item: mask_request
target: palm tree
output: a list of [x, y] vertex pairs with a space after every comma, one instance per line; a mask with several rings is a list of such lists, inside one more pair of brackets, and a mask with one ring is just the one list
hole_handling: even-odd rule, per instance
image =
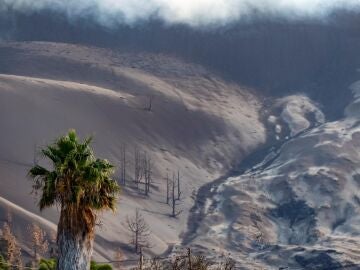
[[57, 241], [58, 249], [57, 270], [86, 270], [90, 268], [90, 260], [92, 255], [95, 227], [99, 211], [105, 210], [109, 209], [115, 211], [116, 203], [116, 196], [120, 190], [116, 181], [111, 178], [115, 167], [106, 160], [96, 159], [90, 146], [91, 138], [86, 139], [84, 142], [80, 142], [74, 130], [70, 130], [67, 135], [63, 136], [56, 140], [54, 144], [48, 146], [41, 151], [44, 157], [49, 159], [53, 167], [49, 170], [44, 167], [37, 165], [30, 169], [29, 174], [34, 181], [34, 192], [40, 192], [39, 206], [40, 210], [57, 205], [61, 210], [58, 226]]

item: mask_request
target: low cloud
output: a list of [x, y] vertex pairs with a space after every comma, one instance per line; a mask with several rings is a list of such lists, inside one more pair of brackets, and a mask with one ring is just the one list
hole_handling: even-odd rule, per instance
[[11, 9], [21, 12], [32, 12], [47, 9], [56, 10], [65, 13], [69, 19], [74, 19], [90, 15], [100, 23], [109, 26], [116, 24], [131, 24], [153, 18], [158, 18], [169, 24], [182, 23], [194, 26], [203, 26], [229, 23], [245, 17], [250, 17], [254, 13], [270, 15], [282, 16], [290, 18], [307, 17], [322, 17], [327, 15], [335, 9], [356, 9], [360, 8], [360, 0], [0, 0], [0, 10], [7, 10]]

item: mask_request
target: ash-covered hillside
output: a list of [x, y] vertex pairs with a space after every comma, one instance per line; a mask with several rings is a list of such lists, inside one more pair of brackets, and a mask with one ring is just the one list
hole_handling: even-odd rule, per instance
[[[56, 210], [38, 213], [26, 174], [29, 167], [38, 160], [37, 149], [74, 127], [81, 136], [94, 135], [96, 152], [121, 168], [123, 145], [127, 150], [127, 178], [130, 185], [123, 187], [118, 214], [105, 216], [96, 241], [96, 258], [111, 260], [115, 249], [121, 248], [127, 258], [133, 258], [125, 221], [138, 207], [150, 226], [152, 247], [145, 250], [148, 255], [169, 255], [180, 246], [190, 246], [211, 256], [229, 252], [239, 265], [247, 269], [290, 267], [304, 269], [330, 269], [359, 264], [358, 227], [359, 212], [358, 183], [359, 146], [358, 125], [358, 87], [360, 60], [358, 51], [360, 40], [359, 13], [339, 10], [324, 18], [305, 18], [290, 20], [274, 16], [245, 19], [220, 26], [194, 28], [183, 24], [167, 24], [156, 18], [129, 25], [117, 24], [105, 27], [88, 15], [71, 21], [65, 14], [51, 10], [31, 12], [5, 10], [0, 18], [0, 176], [1, 216], [5, 217], [10, 212], [14, 217], [16, 230], [25, 252], [30, 252], [22, 228], [34, 220], [51, 233], [57, 220]], [[149, 197], [133, 187], [135, 148], [150, 155], [153, 163], [153, 183]], [[171, 209], [166, 203], [166, 176], [181, 171], [181, 199], [178, 203], [179, 216], [171, 218]], [[120, 182], [121, 174], [118, 169], [116, 176]]]
[[[203, 188], [203, 196], [199, 196], [198, 207], [194, 207], [192, 220], [199, 220], [193, 226], [185, 242], [196, 246], [202, 250], [208, 250], [207, 246], [216, 246], [215, 254], [222, 250], [231, 250], [236, 253], [244, 269], [250, 269], [273, 266], [306, 269], [357, 269], [359, 260], [359, 200], [358, 196], [359, 162], [359, 116], [358, 111], [359, 81], [350, 86], [354, 96], [353, 102], [346, 108], [345, 117], [336, 121], [323, 122], [321, 111], [317, 108], [302, 119], [293, 114], [299, 111], [293, 104], [286, 105], [286, 111], [273, 111], [268, 120], [279, 133], [284, 127], [289, 128], [291, 135], [273, 146], [254, 152], [248, 159], [250, 165], [238, 168], [240, 170]], [[302, 107], [309, 107], [304, 100], [298, 100]], [[289, 126], [289, 118], [299, 124]]]
[[[38, 213], [34, 198], [31, 194], [31, 183], [27, 178], [27, 171], [34, 162], [41, 162], [40, 149], [68, 129], [75, 128], [81, 136], [93, 135], [96, 153], [109, 159], [118, 169], [115, 176], [120, 183], [120, 168], [123, 157], [122, 148], [126, 147], [126, 184], [123, 188], [118, 213], [106, 215], [104, 229], [99, 228], [97, 252], [108, 260], [112, 260], [113, 251], [120, 246], [129, 251], [129, 237], [126, 227], [126, 216], [133, 214], [136, 208], [141, 209], [152, 229], [152, 248], [148, 252], [158, 254], [166, 252], [168, 248], [181, 242], [181, 235], [186, 229], [187, 217], [199, 187], [225, 173], [237, 162], [266, 140], [265, 129], [261, 121], [261, 98], [256, 96], [251, 90], [226, 81], [199, 66], [168, 56], [145, 53], [141, 55], [85, 46], [43, 42], [7, 42], [0, 45], [0, 53], [2, 61], [0, 91], [2, 135], [1, 152], [1, 196], [10, 202], [4, 204], [4, 216], [11, 202], [28, 211]], [[145, 197], [143, 183], [138, 190], [133, 188], [135, 149], [147, 154], [152, 163], [152, 182], [150, 195]], [[171, 177], [179, 171], [181, 175], [181, 187], [182, 197], [178, 207], [183, 213], [177, 218], [171, 218], [172, 208], [166, 204], [166, 176]], [[41, 214], [53, 222], [57, 221], [56, 210]], [[24, 219], [17, 226], [24, 227]], [[148, 103], [151, 97], [152, 101], [151, 110]]]
[[50, 9], [31, 13], [8, 10], [3, 12], [0, 25], [3, 39], [13, 39], [21, 41], [46, 41], [78, 43], [138, 52], [164, 53], [179, 57], [206, 67], [237, 83], [251, 87], [271, 96], [279, 96], [289, 93], [305, 92], [316, 101], [324, 105], [325, 112], [332, 118], [342, 116], [342, 110], [352, 98], [346, 89], [355, 79], [360, 58], [357, 53], [360, 41], [358, 25], [359, 17], [357, 11], [341, 10], [335, 11], [325, 18], [321, 17], [286, 19], [281, 17], [261, 15], [220, 26], [207, 26], [195, 28], [182, 24], [167, 24], [155, 18], [131, 24], [117, 24], [106, 27], [99, 25], [95, 19], [90, 16], [81, 16], [70, 20], [63, 14]]

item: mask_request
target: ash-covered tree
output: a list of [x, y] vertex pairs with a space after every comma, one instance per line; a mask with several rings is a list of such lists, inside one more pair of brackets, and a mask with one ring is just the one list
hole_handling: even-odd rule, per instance
[[7, 264], [12, 265], [8, 268], [13, 270], [22, 269], [22, 265], [23, 265], [21, 257], [21, 249], [17, 241], [15, 236], [12, 232], [10, 225], [6, 222], [5, 222], [2, 228], [2, 233], [0, 239], [0, 244], [2, 244], [4, 248], [3, 252], [6, 258]]
[[56, 258], [57, 256], [57, 248], [56, 241], [57, 235], [55, 231], [50, 231], [49, 235], [48, 236], [49, 244], [48, 249], [48, 253], [51, 259], [52, 258]]
[[36, 164], [29, 172], [34, 181], [33, 189], [40, 194], [39, 206], [40, 210], [57, 205], [60, 209], [60, 219], [58, 224], [57, 243], [58, 247], [57, 270], [88, 270], [90, 266], [90, 261], [93, 249], [93, 245], [95, 230], [95, 226], [98, 220], [98, 212], [105, 210], [115, 210], [116, 202], [116, 196], [119, 191], [119, 187], [116, 181], [112, 179], [114, 167], [106, 160], [96, 158], [90, 146], [91, 138], [88, 138], [82, 142], [78, 138], [74, 130], [70, 130], [67, 135], [61, 137], [52, 144], [41, 150], [42, 154], [52, 163], [51, 170]]
[[182, 213], [182, 210], [178, 210], [176, 209], [178, 205], [177, 202], [179, 200], [181, 193], [178, 187], [178, 192], [176, 192], [177, 182], [179, 183], [179, 173], [177, 178], [174, 173], [173, 176], [170, 186], [171, 184], [171, 209], [172, 207], [171, 217], [175, 217], [174, 218], [178, 216]]
[[187, 249], [187, 251], [174, 256], [173, 255], [171, 259], [167, 260], [163, 258], [154, 258], [150, 260], [146, 260], [146, 262], [143, 269], [150, 270], [165, 270], [169, 269], [176, 270], [229, 270], [240, 269], [236, 265], [235, 261], [228, 256], [221, 259], [217, 262], [214, 261], [214, 258], [210, 259], [206, 258], [204, 255], [198, 254], [192, 254], [191, 249]]
[[180, 176], [180, 172], [178, 169], [177, 176], [177, 200], [180, 200], [182, 192], [181, 193], [181, 189], [180, 180], [181, 180]]
[[114, 262], [113, 264], [116, 270], [117, 268], [118, 270], [122, 268], [122, 261], [124, 260], [124, 256], [123, 253], [120, 249], [116, 249], [118, 250], [115, 250], [114, 255]]
[[169, 206], [170, 202], [170, 181], [168, 173], [166, 176], [166, 204], [168, 204]]
[[143, 165], [142, 158], [140, 150], [137, 146], [135, 146], [134, 151], [134, 182], [136, 186], [136, 189], [139, 189], [139, 184], [140, 184], [143, 177]]
[[6, 223], [11, 227], [13, 222], [13, 218], [12, 213], [8, 207], [6, 210], [5, 221], [4, 219], [5, 223]]
[[150, 247], [149, 243], [148, 238], [150, 234], [150, 229], [144, 218], [138, 209], [136, 209], [135, 214], [133, 217], [127, 217], [126, 223], [127, 223], [128, 230], [130, 231], [131, 235], [131, 243], [134, 247], [134, 252], [139, 253], [142, 248], [145, 247]]
[[30, 224], [28, 228], [28, 232], [30, 237], [30, 242], [33, 250], [34, 260], [37, 262], [40, 258], [40, 256], [44, 256], [45, 254], [48, 250], [49, 244], [46, 238], [46, 234], [39, 225], [38, 225], [34, 223]]
[[152, 180], [152, 163], [151, 158], [145, 151], [143, 159], [143, 166], [145, 185], [144, 192], [146, 196], [148, 196], [150, 192], [150, 188]]
[[149, 95], [147, 98], [147, 105], [145, 106], [145, 110], [150, 111], [151, 113], [152, 109], [153, 102], [154, 96], [153, 95]]

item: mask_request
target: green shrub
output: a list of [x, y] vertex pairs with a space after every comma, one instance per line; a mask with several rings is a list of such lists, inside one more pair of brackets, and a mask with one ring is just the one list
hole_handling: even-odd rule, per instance
[[[56, 259], [41, 259], [39, 265], [39, 270], [55, 270], [56, 268]], [[112, 270], [112, 268], [110, 265], [106, 264], [97, 264], [96, 262], [92, 261], [91, 260], [91, 265], [90, 270]], [[0, 270], [8, 270], [8, 268], [1, 268], [1, 256], [0, 258]]]
[[56, 268], [56, 259], [41, 259], [39, 265], [39, 270], [55, 270]]
[[5, 258], [1, 255], [0, 256], [0, 270], [8, 270], [9, 268], [9, 267], [6, 263], [6, 262]]
[[110, 265], [106, 264], [97, 264], [96, 262], [92, 261], [91, 264], [90, 270], [111, 270], [113, 269]]

